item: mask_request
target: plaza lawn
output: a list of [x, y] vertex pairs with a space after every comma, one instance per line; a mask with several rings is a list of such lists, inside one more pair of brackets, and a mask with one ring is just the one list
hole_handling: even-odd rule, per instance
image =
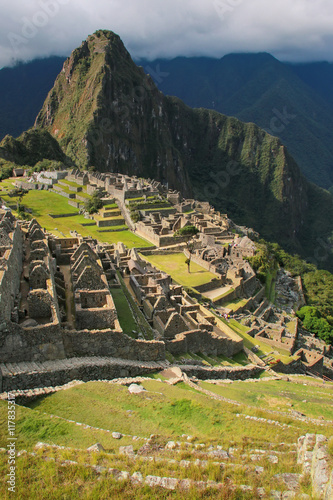
[[189, 287], [195, 287], [209, 282], [217, 277], [192, 261], [190, 267], [190, 274], [188, 271], [188, 267], [185, 262], [186, 258], [182, 252], [170, 255], [157, 255], [141, 256], [153, 265], [159, 269], [171, 275], [172, 279], [179, 284]]

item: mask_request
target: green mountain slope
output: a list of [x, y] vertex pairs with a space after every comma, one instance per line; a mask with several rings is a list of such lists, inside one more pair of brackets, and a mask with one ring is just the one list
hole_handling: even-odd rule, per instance
[[15, 139], [11, 136], [7, 135], [0, 143], [0, 158], [6, 161], [12, 162], [21, 165], [28, 165], [32, 166], [44, 159], [64, 162], [68, 165], [71, 165], [70, 161], [66, 156], [55, 139], [45, 130], [31, 130], [23, 133], [18, 139]]
[[332, 197], [325, 191], [315, 188], [305, 180], [294, 160], [278, 139], [266, 133], [253, 124], [246, 124], [211, 110], [191, 109], [178, 99], [165, 97], [145, 74], [143, 70], [134, 64], [118, 36], [108, 31], [98, 31], [87, 39], [68, 59], [36, 120], [36, 129], [46, 129], [57, 139], [67, 155], [82, 168], [94, 166], [101, 171], [119, 171], [134, 175], [152, 177], [182, 191], [183, 195], [206, 199], [240, 223], [249, 224], [264, 235], [305, 256], [313, 254], [317, 237], [326, 238], [332, 234], [333, 208]]
[[[230, 54], [219, 60], [206, 58], [177, 58], [173, 60], [158, 60], [151, 62], [142, 61], [146, 71], [154, 76], [160, 89], [166, 94], [177, 96], [193, 107], [207, 107], [248, 122], [254, 122], [272, 134], [278, 136], [288, 148], [309, 180], [328, 189], [333, 183], [333, 146], [332, 135], [333, 119], [330, 105], [333, 95], [325, 85], [320, 85], [317, 77], [310, 78], [311, 65], [305, 65], [302, 72], [302, 66], [283, 64], [268, 54]], [[322, 67], [315, 68], [314, 74], [322, 74]], [[326, 68], [328, 75], [330, 67]]]

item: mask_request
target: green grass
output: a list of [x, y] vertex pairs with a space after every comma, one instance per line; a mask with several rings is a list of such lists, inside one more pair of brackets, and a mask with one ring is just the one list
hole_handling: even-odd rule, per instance
[[265, 293], [268, 300], [272, 303], [274, 303], [276, 294], [275, 288], [275, 284], [277, 272], [278, 270], [276, 266], [273, 270], [269, 270], [267, 273], [266, 281], [265, 286]]
[[137, 325], [133, 317], [132, 313], [125, 295], [121, 288], [111, 288], [110, 290], [115, 304], [119, 321], [122, 329], [124, 333], [134, 338], [137, 338], [137, 335], [132, 333], [133, 330], [137, 331], [138, 329]]
[[[229, 479], [236, 484], [250, 484], [275, 489], [279, 489], [273, 474], [284, 472], [300, 472], [295, 455], [288, 453], [279, 456], [279, 463], [267, 465], [265, 458], [253, 464], [249, 458], [244, 459], [243, 453], [249, 454], [253, 448], [288, 451], [288, 444], [295, 443], [298, 437], [308, 432], [322, 433], [329, 437], [333, 434], [332, 426], [323, 420], [321, 425], [293, 420], [286, 414], [273, 414], [264, 408], [277, 409], [276, 397], [287, 410], [289, 401], [298, 409], [305, 398], [309, 401], [307, 412], [311, 407], [314, 417], [324, 404], [326, 408], [325, 419], [331, 415], [333, 385], [327, 390], [290, 382], [257, 382], [254, 389], [252, 383], [236, 382], [226, 386], [217, 386], [201, 382], [210, 391], [241, 402], [240, 406], [216, 400], [181, 383], [173, 387], [152, 378], [141, 383], [148, 392], [130, 395], [126, 386], [97, 382], [90, 382], [41, 398], [30, 403], [30, 409], [16, 406], [16, 449], [31, 451], [38, 441], [64, 446], [72, 449], [43, 448], [37, 451], [35, 456], [24, 455], [16, 458], [17, 498], [84, 499], [148, 499], [155, 498], [237, 500], [251, 499], [253, 495], [226, 492], [193, 490], [188, 492], [153, 489], [133, 485], [129, 482], [116, 483], [107, 471], [98, 476], [90, 466], [98, 465], [126, 470], [131, 474], [139, 470], [145, 476], [149, 474], [153, 475], [200, 480], [215, 480], [227, 484]], [[220, 445], [225, 451], [231, 446], [239, 448], [231, 461], [239, 467], [229, 467], [228, 460], [223, 468], [213, 464], [214, 458], [208, 458], [207, 467], [179, 467], [178, 461], [182, 459], [194, 459], [185, 444], [181, 434], [191, 435], [193, 444], [204, 443], [205, 447]], [[136, 453], [144, 443], [143, 439], [131, 440], [133, 435], [147, 438], [152, 434], [156, 435], [152, 442], [163, 446], [170, 440], [183, 442], [178, 453], [165, 450], [161, 452], [162, 461], [142, 461], [139, 456], [135, 461], [119, 455], [117, 447], [132, 444]], [[0, 442], [5, 444], [7, 435], [7, 403], [0, 401]], [[6, 493], [7, 456], [0, 453], [0, 487], [4, 492], [1, 498], [10, 498]], [[244, 419], [245, 415], [259, 416], [292, 425], [284, 428], [266, 422]], [[101, 442], [106, 451], [96, 454], [87, 452], [86, 448], [97, 442]], [[107, 430], [130, 434], [117, 441]], [[254, 473], [254, 465], [263, 465], [264, 474], [259, 476]], [[60, 465], [63, 460], [76, 460], [77, 465]], [[167, 457], [178, 460], [174, 464], [167, 462]]]
[[[55, 184], [54, 187], [55, 191], [60, 192], [64, 192], [64, 193], [73, 195], [75, 197], [78, 193], [74, 191], [69, 189], [69, 187], [57, 184]], [[73, 199], [75, 199], [74, 197]]]
[[87, 200], [91, 198], [91, 195], [88, 194], [82, 191], [80, 192], [75, 192], [76, 196], [76, 199], [80, 199], [77, 197], [81, 197]]
[[198, 286], [209, 282], [217, 277], [192, 261], [190, 267], [190, 273], [188, 273], [188, 267], [185, 262], [186, 258], [182, 252], [170, 255], [156, 255], [142, 256], [142, 257], [161, 270], [171, 275], [172, 279], [183, 286], [192, 287]]
[[130, 309], [131, 310], [131, 314], [136, 324], [136, 331], [140, 331], [143, 335], [146, 340], [152, 340], [154, 337], [153, 331], [146, 318], [140, 309], [135, 299], [129, 290], [129, 281], [126, 286], [124, 279], [118, 269], [117, 274], [118, 278], [123, 294], [126, 298]]
[[85, 186], [79, 184], [69, 180], [65, 179], [60, 179], [61, 183], [64, 183], [70, 186], [84, 189]]
[[[214, 385], [204, 382], [200, 382], [200, 386], [224, 397], [259, 408], [278, 410], [286, 412], [290, 410], [295, 410], [302, 413], [311, 418], [323, 417], [329, 420], [333, 420], [333, 384], [323, 385], [319, 388], [317, 386], [300, 384], [288, 382], [281, 380], [275, 380], [277, 381], [245, 382], [238, 381], [221, 386]], [[307, 376], [305, 383], [312, 383], [314, 380]]]
[[[219, 443], [223, 446], [228, 446], [232, 435], [232, 440], [240, 444], [244, 436], [257, 438], [255, 425], [243, 423], [233, 417], [245, 408], [227, 404], [224, 408], [224, 404], [196, 391], [191, 390], [182, 383], [174, 387], [152, 380], [148, 380], [141, 383], [149, 392], [138, 395], [129, 394], [127, 387], [98, 382], [89, 382], [44, 398], [30, 405], [38, 414], [43, 424], [33, 424], [33, 414], [27, 413], [29, 426], [25, 420], [18, 428], [23, 440], [28, 439], [27, 446], [37, 440], [43, 440], [48, 436], [60, 444], [68, 445], [68, 422], [56, 421], [47, 423], [49, 427], [45, 427], [45, 414], [52, 414], [100, 428], [116, 430], [122, 433], [148, 437], [153, 433], [171, 437], [175, 437], [185, 433], [207, 441]], [[229, 386], [234, 393], [242, 394], [245, 402], [255, 401], [266, 390], [268, 395], [282, 390], [290, 391], [290, 398], [293, 402], [312, 397], [310, 391], [316, 396], [316, 388], [285, 382], [257, 382], [255, 392], [249, 383], [236, 382]], [[273, 429], [264, 423], [260, 440], [275, 443], [285, 439], [295, 442], [294, 429]], [[317, 406], [320, 414], [322, 404], [332, 398], [332, 387], [326, 396], [322, 395], [313, 402], [313, 407]], [[79, 436], [84, 429], [76, 428], [78, 434], [71, 438], [71, 445], [80, 447]], [[256, 415], [256, 409], [246, 408], [246, 413]], [[326, 411], [329, 416], [332, 411], [332, 401]], [[107, 438], [102, 440], [109, 446], [114, 443]], [[224, 389], [207, 383], [210, 389]], [[127, 410], [132, 410], [133, 416], [129, 417]], [[259, 384], [263, 384], [263, 389], [258, 390]], [[133, 443], [134, 448], [141, 445]], [[333, 435], [332, 428], [328, 434]], [[263, 407], [258, 403], [259, 409]]]
[[235, 311], [242, 307], [246, 306], [247, 302], [248, 304], [249, 299], [243, 298], [245, 299], [241, 299], [231, 302], [227, 303], [229, 302], [223, 304], [223, 307], [231, 309], [233, 311]]
[[117, 209], [118, 207], [119, 206], [115, 203], [111, 204], [105, 205], [103, 207], [104, 210]]

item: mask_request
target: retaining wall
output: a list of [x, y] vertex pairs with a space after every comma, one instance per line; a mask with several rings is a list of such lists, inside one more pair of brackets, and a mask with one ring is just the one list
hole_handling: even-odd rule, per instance
[[241, 340], [237, 341], [226, 337], [221, 337], [212, 332], [205, 330], [191, 330], [193, 331], [183, 332], [176, 335], [174, 340], [166, 341], [166, 348], [171, 354], [176, 355], [185, 354], [189, 352], [196, 353], [204, 353], [210, 356], [214, 356], [223, 355], [227, 357], [231, 357], [243, 349], [243, 341]]
[[5, 323], [1, 326], [0, 335], [0, 358], [3, 363], [13, 363], [33, 361], [40, 362], [74, 357], [109, 356], [133, 360], [160, 361], [165, 359], [165, 342], [136, 340], [117, 330], [75, 330], [71, 331], [62, 329], [59, 325], [50, 324], [27, 328], [23, 328], [14, 323]]
[[63, 366], [55, 366], [52, 370], [52, 366], [47, 370], [24, 373], [18, 373], [12, 376], [8, 375], [2, 377], [2, 388], [0, 384], [1, 392], [6, 392], [17, 390], [24, 390], [37, 388], [61, 386], [75, 380], [81, 380], [85, 382], [93, 380], [110, 380], [125, 377], [137, 377], [137, 376], [155, 372], [164, 368], [156, 366], [152, 363], [125, 363], [120, 360], [117, 364], [117, 360], [101, 360], [97, 358], [96, 362], [92, 359], [87, 363], [82, 364], [76, 363], [71, 366], [66, 366], [67, 363], [63, 363]]
[[244, 380], [257, 377], [262, 371], [262, 368], [252, 365], [248, 365], [245, 367], [229, 367], [207, 368], [195, 365], [179, 365], [182, 372], [186, 373], [188, 377], [196, 377], [199, 379], [204, 380], [215, 379]]

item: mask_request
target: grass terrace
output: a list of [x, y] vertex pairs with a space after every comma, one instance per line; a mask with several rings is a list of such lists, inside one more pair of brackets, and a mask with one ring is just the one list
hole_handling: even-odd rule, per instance
[[68, 185], [68, 186], [77, 187], [81, 187], [83, 189], [86, 187], [83, 185], [81, 185], [75, 182], [68, 180], [65, 178], [66, 179], [61, 179], [61, 184], [64, 183]]
[[103, 209], [105, 210], [109, 210], [118, 209], [118, 205], [115, 203], [112, 204], [104, 205]]
[[[91, 226], [83, 226], [83, 224], [88, 224], [95, 221], [86, 218], [78, 214], [78, 209], [71, 206], [66, 198], [54, 192], [46, 190], [30, 190], [24, 197], [21, 204], [32, 210], [32, 217], [36, 218], [42, 227], [56, 236], [61, 237], [66, 237], [70, 236], [70, 231], [74, 230], [83, 236], [90, 236], [106, 243], [115, 243], [122, 242], [130, 248], [136, 247], [141, 248], [152, 247], [151, 243], [137, 236], [129, 230], [123, 230], [126, 226], [123, 225], [112, 227], [113, 231], [99, 231], [97, 225]], [[9, 197], [8, 193], [13, 187], [13, 179], [6, 179], [0, 183], [0, 196], [9, 205], [16, 206], [17, 197]], [[52, 218], [50, 215], [55, 215], [72, 214], [68, 217]], [[14, 215], [17, 215], [15, 210], [13, 210]]]
[[[228, 303], [224, 303], [223, 306], [225, 308], [230, 309], [233, 311], [237, 311], [237, 310], [246, 306], [250, 299], [243, 298], [245, 299], [241, 299]], [[222, 298], [220, 297], [216, 299], [219, 300], [217, 299]]]
[[295, 358], [290, 355], [288, 351], [280, 348], [270, 346], [261, 341], [260, 339], [251, 337], [248, 333], [249, 328], [243, 325], [232, 318], [228, 321], [221, 317], [219, 319], [228, 326], [234, 331], [242, 338], [244, 342], [244, 346], [251, 350], [255, 346], [259, 346], [259, 350], [257, 353], [258, 356], [266, 356], [270, 355], [276, 359], [280, 359], [284, 363], [288, 364]]
[[[329, 420], [333, 420], [333, 383], [329, 383], [324, 385], [319, 380], [315, 382], [311, 377], [306, 377], [299, 383], [291, 383], [281, 380], [260, 381], [259, 385], [255, 382], [246, 382], [247, 390], [245, 390], [244, 383], [240, 381], [236, 381], [231, 384], [214, 385], [201, 381], [200, 386], [224, 397], [258, 408], [272, 409], [287, 412], [294, 410], [298, 411], [311, 418], [316, 418], [323, 417]], [[295, 382], [298, 382], [298, 377], [294, 377]]]

